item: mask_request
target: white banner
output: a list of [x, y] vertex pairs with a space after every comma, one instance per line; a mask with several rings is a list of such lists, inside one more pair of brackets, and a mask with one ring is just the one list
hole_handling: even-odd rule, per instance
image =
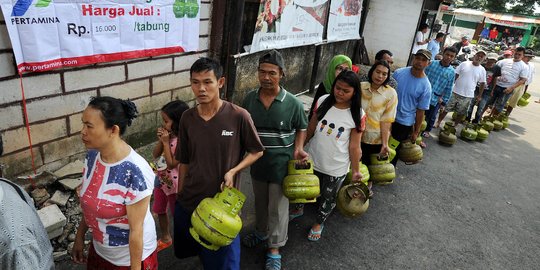
[[261, 0], [261, 2], [250, 52], [254, 52], [269, 49], [289, 47], [316, 43], [321, 42], [325, 23], [328, 6], [328, 0]]
[[135, 58], [197, 50], [199, 42], [199, 20], [200, 0], [42, 0], [0, 0], [0, 4], [6, 23], [18, 67], [19, 73], [27, 72], [44, 71], [69, 66], [76, 66]]
[[362, 0], [332, 0], [330, 6], [330, 11], [327, 32], [327, 41], [336, 41], [352, 39], [359, 39], [360, 37], [359, 33], [362, 5]]

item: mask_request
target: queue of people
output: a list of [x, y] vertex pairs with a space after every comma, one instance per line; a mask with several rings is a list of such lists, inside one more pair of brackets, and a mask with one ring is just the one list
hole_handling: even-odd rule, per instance
[[[190, 68], [190, 84], [198, 105], [191, 109], [182, 101], [173, 101], [161, 107], [162, 126], [156, 130], [157, 142], [153, 151], [153, 157], [162, 159], [155, 173], [146, 160], [121, 138], [139, 113], [133, 102], [110, 97], [94, 97], [82, 114], [81, 140], [87, 149], [80, 196], [83, 218], [78, 228], [71, 258], [77, 263], [87, 264], [87, 269], [158, 269], [157, 252], [172, 246], [177, 258], [199, 256], [204, 269], [240, 269], [240, 244], [252, 248], [261, 244], [267, 244], [265, 270], [281, 269], [283, 255], [279, 250], [287, 244], [289, 220], [303, 216], [303, 204], [290, 205], [281, 185], [287, 173], [287, 162], [293, 159], [300, 163], [311, 162], [320, 181], [321, 195], [313, 224], [307, 236], [310, 241], [320, 241], [327, 220], [336, 206], [337, 194], [350, 168], [353, 182], [359, 182], [364, 178], [359, 169], [359, 160], [369, 166], [371, 153], [388, 157], [390, 136], [399, 141], [415, 141], [418, 136], [428, 137], [433, 125], [437, 128], [447, 112], [453, 111], [471, 117], [474, 104], [478, 105], [475, 121], [481, 117], [487, 104], [493, 104], [491, 115], [499, 114], [512, 94], [521, 95], [532, 80], [532, 52], [517, 47], [513, 58], [496, 62], [493, 56], [482, 51], [477, 52], [472, 61], [463, 62], [455, 70], [450, 64], [457, 54], [456, 47], [443, 48], [441, 60], [435, 60], [432, 51], [420, 47], [413, 55], [412, 65], [392, 71], [393, 54], [387, 50], [378, 51], [375, 62], [364, 77], [352, 71], [352, 61], [345, 55], [336, 55], [327, 67], [324, 81], [320, 84], [308, 117], [304, 112], [302, 102], [279, 84], [287, 72], [285, 62], [279, 51], [273, 50], [261, 55], [256, 72], [260, 86], [246, 95], [241, 107], [220, 98], [220, 91], [225, 82], [221, 65], [211, 58], [199, 58]], [[212, 197], [226, 187], [239, 187], [238, 173], [249, 166], [255, 198], [256, 223], [254, 230], [234, 239], [231, 244], [214, 251], [206, 248], [193, 239], [189, 232], [193, 211], [204, 198]], [[84, 241], [87, 230], [93, 232], [88, 254], [84, 252]], [[13, 200], [24, 207], [27, 197], [24, 193], [18, 201], [12, 191]], [[50, 245], [42, 245], [39, 238], [34, 241], [45, 253], [49, 253]], [[161, 234], [158, 238], [152, 212], [157, 215]], [[39, 269], [51, 269], [51, 261], [43, 260]], [[420, 128], [425, 116], [428, 123], [426, 131], [422, 133]], [[168, 210], [174, 219], [173, 228], [169, 228]], [[0, 184], [0, 190], [12, 189], [8, 185]], [[31, 229], [42, 235], [43, 227]], [[370, 199], [374, 195], [369, 182]], [[154, 200], [151, 208], [150, 201], [153, 194]]]

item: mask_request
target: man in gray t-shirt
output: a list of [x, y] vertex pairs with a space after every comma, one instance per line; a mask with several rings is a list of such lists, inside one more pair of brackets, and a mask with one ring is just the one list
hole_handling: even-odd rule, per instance
[[55, 269], [52, 254], [53, 250], [46, 231], [34, 208], [33, 202], [26, 192], [21, 188], [12, 183], [0, 177], [0, 232], [0, 269], [7, 269], [28, 270], [41, 269]]

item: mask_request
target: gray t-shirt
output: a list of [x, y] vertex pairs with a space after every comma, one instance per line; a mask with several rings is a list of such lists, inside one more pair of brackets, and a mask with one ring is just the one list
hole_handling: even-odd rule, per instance
[[53, 250], [46, 231], [36, 212], [31, 199], [26, 192], [22, 191], [27, 201], [23, 200], [13, 186], [0, 179], [0, 269], [7, 269], [28, 270], [41, 269], [55, 269], [54, 262], [52, 255]]

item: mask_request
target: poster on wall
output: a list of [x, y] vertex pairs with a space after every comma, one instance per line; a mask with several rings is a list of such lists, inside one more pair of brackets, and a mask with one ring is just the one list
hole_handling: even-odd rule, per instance
[[327, 41], [336, 41], [354, 39], [359, 39], [360, 37], [359, 33], [362, 7], [362, 0], [332, 0], [330, 6], [329, 19], [328, 23], [327, 36]]
[[317, 43], [322, 41], [324, 27], [326, 23], [326, 16], [329, 4], [329, 0], [261, 0], [260, 6], [251, 47], [250, 52], [255, 52], [270, 49], [290, 47]]
[[200, 0], [53, 0], [0, 0], [0, 4], [13, 48], [19, 73], [45, 71], [65, 67], [69, 67], [121, 60], [197, 50], [199, 42], [199, 22]]

